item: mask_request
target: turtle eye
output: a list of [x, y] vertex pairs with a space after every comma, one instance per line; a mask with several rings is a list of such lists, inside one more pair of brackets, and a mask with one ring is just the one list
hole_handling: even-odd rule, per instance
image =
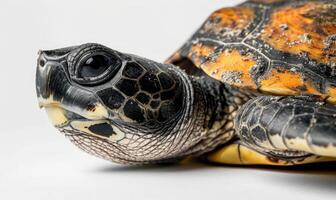
[[106, 56], [102, 55], [95, 55], [91, 57], [90, 57], [84, 62], [79, 71], [79, 78], [90, 78], [99, 76], [107, 70], [111, 64], [111, 60]]
[[118, 70], [120, 69], [121, 63], [120, 59], [116, 56], [111, 54], [100, 53], [92, 55], [86, 56], [78, 63], [75, 74], [75, 80], [79, 83], [84, 85], [88, 85], [97, 84], [107, 80], [117, 73]]

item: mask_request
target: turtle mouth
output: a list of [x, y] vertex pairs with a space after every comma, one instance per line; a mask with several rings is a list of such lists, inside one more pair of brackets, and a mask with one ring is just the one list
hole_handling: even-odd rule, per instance
[[38, 105], [40, 109], [45, 108], [53, 107], [57, 107], [61, 108], [62, 107], [60, 102], [58, 102], [52, 99], [54, 98], [51, 96], [48, 98], [44, 98], [39, 96], [38, 99]]
[[[61, 101], [55, 100], [52, 94], [51, 96], [47, 98], [39, 97], [38, 99], [39, 103], [38, 104], [41, 109], [44, 108], [47, 112], [49, 116], [52, 120], [52, 122], [58, 122], [57, 125], [59, 125], [59, 118], [64, 119], [63, 115], [67, 116], [69, 119], [73, 119], [73, 118], [77, 119], [94, 120], [100, 120], [109, 119], [109, 115], [110, 116], [108, 111], [103, 104], [98, 101], [85, 105], [76, 105], [70, 104], [61, 99]], [[53, 119], [56, 118], [55, 120]]]
[[49, 119], [53, 125], [57, 128], [61, 128], [69, 124], [70, 121], [68, 117], [67, 116], [67, 111], [61, 107], [57, 104], [40, 104], [40, 107], [45, 109]]
[[[116, 147], [116, 142], [124, 138], [126, 135], [120, 132], [113, 132], [109, 138], [105, 135], [99, 135], [99, 133], [102, 134], [106, 133], [107, 130], [95, 129], [88, 128], [97, 125], [107, 124], [107, 120], [93, 121], [89, 120], [63, 108], [58, 105], [52, 104], [47, 105], [43, 105], [43, 107], [46, 111], [50, 120], [57, 129], [63, 135], [79, 148], [88, 153], [101, 158], [104, 159], [119, 163], [130, 164], [137, 164], [138, 162], [131, 158], [131, 156], [127, 159], [119, 155], [128, 154]], [[113, 130], [116, 130], [114, 126]], [[98, 131], [104, 131], [102, 133]], [[78, 118], [73, 118], [75, 116]]]
[[65, 108], [59, 103], [55, 102], [56, 103], [40, 103], [39, 105], [41, 109], [44, 108], [46, 112], [49, 119], [55, 128], [61, 129], [69, 125], [73, 120], [88, 121], [89, 119], [84, 116], [80, 114], [69, 110]]
[[53, 125], [56, 128], [61, 129], [67, 127], [72, 121], [77, 120], [84, 121], [88, 121], [89, 119], [79, 114], [69, 110], [61, 106], [60, 104], [56, 103], [52, 103], [50, 104], [40, 104], [41, 108], [44, 108], [50, 121]]

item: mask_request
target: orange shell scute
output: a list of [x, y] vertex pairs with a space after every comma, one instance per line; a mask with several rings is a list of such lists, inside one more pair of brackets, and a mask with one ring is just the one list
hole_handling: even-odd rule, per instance
[[252, 89], [256, 89], [256, 85], [253, 79], [250, 74], [250, 72], [257, 63], [252, 56], [248, 54], [242, 55], [238, 50], [234, 49], [225, 49], [215, 52], [214, 49], [208, 46], [200, 44], [196, 44], [191, 47], [191, 54], [188, 54], [193, 61], [198, 66], [206, 73], [210, 76], [216, 79], [234, 86], [240, 87], [244, 87]]
[[306, 80], [304, 76], [299, 72], [292, 71], [288, 70], [284, 70], [283, 67], [279, 66], [271, 70], [268, 74], [263, 77], [263, 80], [260, 81], [260, 91], [267, 93], [277, 94], [282, 95], [303, 95], [310, 94], [317, 95], [322, 97], [325, 95], [323, 95], [318, 91], [317, 90], [309, 80]]
[[269, 4], [281, 2], [287, 1], [289, 0], [249, 0], [252, 2], [261, 3], [265, 4]]
[[210, 55], [214, 53], [215, 49], [215, 47], [205, 45], [201, 43], [197, 43], [192, 46], [189, 52], [189, 54], [188, 56], [193, 62], [197, 67], [200, 67], [202, 63], [203, 63], [205, 59], [209, 58]]
[[231, 36], [238, 36], [252, 21], [254, 15], [254, 11], [252, 8], [248, 7], [233, 7], [231, 8], [223, 8], [214, 12], [211, 15], [206, 21], [200, 31], [200, 33], [211, 33], [216, 35], [233, 37]]
[[297, 7], [287, 6], [279, 8], [272, 13], [270, 21], [265, 27], [261, 34], [261, 39], [277, 50], [298, 55], [304, 55], [323, 63], [336, 63], [336, 58], [335, 56], [336, 52], [335, 48], [336, 44], [330, 43], [328, 41], [332, 35], [336, 34], [336, 5], [319, 2], [310, 2]]
[[334, 104], [336, 104], [336, 86], [329, 86], [328, 90], [326, 91], [328, 91], [328, 95], [327, 102]]

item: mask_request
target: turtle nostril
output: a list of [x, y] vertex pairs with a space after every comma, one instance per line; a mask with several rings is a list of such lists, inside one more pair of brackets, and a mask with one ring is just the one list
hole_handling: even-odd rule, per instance
[[42, 59], [40, 59], [39, 62], [40, 67], [44, 67], [45, 63], [46, 62]]
[[37, 62], [39, 67], [43, 68], [45, 66], [47, 59], [46, 61], [45, 53], [43, 51], [39, 51], [38, 53], [38, 57]]

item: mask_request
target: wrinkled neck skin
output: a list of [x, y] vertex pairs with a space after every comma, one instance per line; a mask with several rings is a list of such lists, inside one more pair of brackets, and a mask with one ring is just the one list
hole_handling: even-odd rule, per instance
[[234, 112], [238, 107], [233, 99], [234, 91], [223, 84], [206, 76], [195, 77], [189, 76], [183, 71], [172, 65], [167, 65], [168, 69], [173, 71], [179, 77], [181, 84], [183, 97], [181, 109], [174, 117], [162, 123], [154, 123], [146, 122], [142, 124], [124, 122], [120, 120], [111, 119], [107, 120], [119, 138], [120, 135], [122, 139], [117, 138], [113, 141], [98, 137], [78, 131], [65, 128], [60, 129], [73, 143], [83, 150], [96, 156], [115, 162], [127, 164], [142, 164], [172, 162], [186, 157], [187, 156], [200, 155], [212, 150], [219, 145], [227, 142], [234, 136], [233, 123]]
[[244, 100], [234, 96], [235, 94], [240, 92], [224, 84], [209, 77], [204, 73], [201, 77], [195, 77], [191, 76], [194, 92], [195, 103], [194, 105], [199, 111], [195, 113], [195, 119], [197, 115], [203, 115], [202, 119], [197, 122], [200, 127], [200, 140], [194, 145], [189, 148], [183, 155], [188, 155], [199, 156], [212, 150], [222, 144], [226, 143], [234, 137], [233, 119], [235, 115], [236, 110], [240, 107], [240, 103], [244, 102], [249, 99], [246, 95]]
[[[147, 157], [140, 164], [151, 163], [160, 163], [176, 161], [184, 158], [188, 156], [198, 156], [207, 153], [220, 145], [226, 143], [234, 137], [233, 119], [236, 111], [243, 102], [247, 101], [249, 97], [234, 89], [224, 84], [209, 77], [205, 74], [197, 77], [187, 75], [186, 73], [175, 66], [171, 68], [182, 78], [184, 90], [183, 88], [184, 99], [181, 113], [176, 118], [164, 123], [155, 130], [146, 128], [146, 125], [140, 128], [121, 125], [120, 127], [127, 127], [132, 129], [126, 131], [134, 132], [135, 129], [147, 136], [151, 134], [153, 139], [145, 148], [152, 148], [152, 152], [143, 156]], [[152, 135], [152, 133], [158, 132], [160, 136]], [[236, 96], [237, 93], [241, 93], [241, 98]], [[163, 151], [157, 151], [157, 148], [163, 149]], [[162, 152], [162, 158], [160, 155]]]

